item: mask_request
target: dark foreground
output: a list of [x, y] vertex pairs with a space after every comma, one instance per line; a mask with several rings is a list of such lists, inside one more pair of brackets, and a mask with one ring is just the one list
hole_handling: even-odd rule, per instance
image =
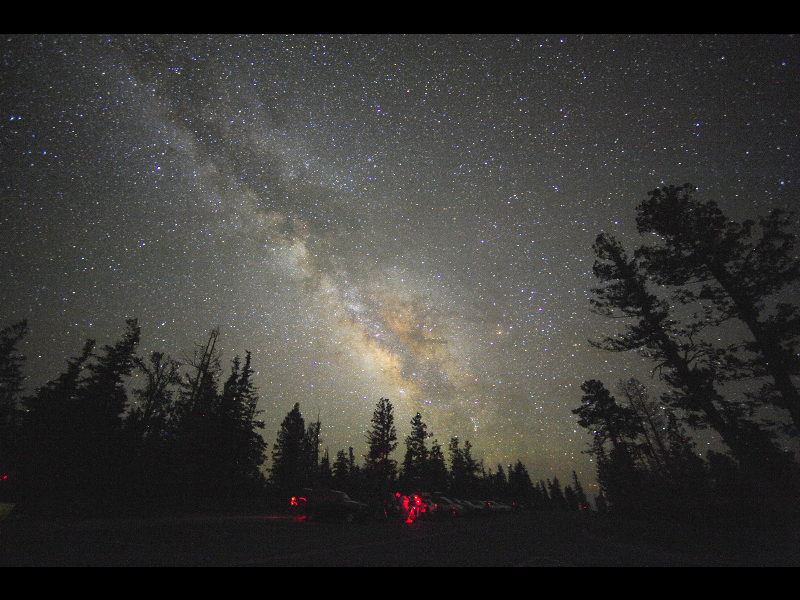
[[474, 566], [800, 566], [800, 537], [784, 532], [778, 537], [762, 532], [736, 532], [733, 526], [722, 539], [703, 535], [657, 532], [644, 525], [623, 528], [595, 515], [552, 513], [525, 513], [497, 515], [441, 521], [422, 521], [409, 525], [393, 522], [367, 522], [351, 524], [303, 521], [273, 516], [206, 517], [57, 521], [12, 518], [0, 523], [0, 566]]

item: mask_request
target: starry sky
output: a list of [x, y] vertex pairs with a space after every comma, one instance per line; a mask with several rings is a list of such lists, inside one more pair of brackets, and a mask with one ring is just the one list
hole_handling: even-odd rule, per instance
[[32, 329], [24, 344], [29, 391], [55, 377], [88, 337], [110, 344], [124, 332], [124, 317], [138, 317], [142, 328], [141, 354], [162, 350], [182, 360], [218, 326], [225, 370], [234, 355], [252, 351], [269, 445], [295, 401], [306, 417], [322, 420], [323, 448], [365, 450], [364, 434], [379, 397], [392, 399], [401, 445], [417, 410], [444, 448], [451, 435], [470, 440], [488, 468], [522, 459], [534, 478], [568, 478], [573, 468], [590, 480], [595, 472], [585, 453], [590, 438], [574, 422], [583, 380], [597, 378], [611, 386], [634, 375], [651, 385], [650, 364], [635, 355], [611, 355], [591, 348], [586, 340], [615, 332], [618, 325], [590, 312], [594, 239], [602, 230], [618, 236], [631, 248], [642, 241], [635, 230], [635, 207], [654, 187], [691, 182], [735, 218], [752, 218], [773, 208], [794, 208], [797, 180], [800, 39], [781, 35], [273, 35], [25, 35], [0, 37], [0, 325], [27, 318]]

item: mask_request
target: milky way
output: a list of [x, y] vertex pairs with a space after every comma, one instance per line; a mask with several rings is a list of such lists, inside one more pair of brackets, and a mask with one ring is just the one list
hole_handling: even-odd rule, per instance
[[329, 453], [351, 446], [364, 452], [364, 432], [379, 397], [393, 400], [401, 440], [418, 410], [443, 446], [452, 435], [471, 441], [488, 468], [522, 459], [536, 478], [567, 477], [573, 468], [591, 479], [593, 468], [584, 453], [588, 440], [569, 411], [580, 403], [580, 383], [595, 377], [609, 384], [636, 374], [651, 386], [650, 364], [636, 355], [604, 355], [586, 342], [617, 327], [590, 312], [592, 244], [599, 231], [612, 232], [630, 245], [638, 243], [633, 209], [654, 187], [691, 182], [736, 218], [753, 217], [775, 207], [792, 208], [797, 192], [799, 41], [792, 36], [168, 36], [15, 36], [0, 41], [0, 81], [2, 324], [27, 317], [32, 330], [24, 345], [30, 390], [55, 376], [88, 336], [108, 344], [121, 334], [126, 316], [137, 316], [143, 327], [142, 352], [162, 350], [181, 358], [219, 326], [225, 362], [251, 349], [269, 444], [294, 401], [308, 418], [320, 417]]

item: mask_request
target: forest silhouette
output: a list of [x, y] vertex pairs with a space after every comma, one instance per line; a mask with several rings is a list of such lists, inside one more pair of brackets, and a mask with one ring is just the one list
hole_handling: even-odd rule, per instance
[[[800, 410], [798, 391], [800, 313], [795, 302], [800, 274], [795, 217], [777, 210], [756, 221], [735, 222], [714, 201], [700, 201], [689, 184], [656, 189], [636, 208], [638, 231], [656, 242], [627, 252], [620, 241], [603, 232], [596, 239], [592, 309], [623, 325], [623, 331], [590, 340], [595, 347], [610, 352], [632, 352], [650, 360], [663, 391], [656, 398], [643, 382], [630, 378], [616, 382], [618, 397], [589, 373], [572, 413], [593, 439], [588, 450], [597, 466], [598, 495], [588, 499], [575, 471], [566, 487], [555, 477], [534, 481], [522, 461], [490, 469], [474, 456], [471, 442], [454, 437], [440, 439], [429, 432], [422, 414], [408, 415], [409, 434], [399, 440], [391, 400], [378, 400], [362, 448], [330, 449], [323, 444], [321, 420], [306, 421], [297, 402], [279, 425], [272, 445], [263, 436], [268, 427], [260, 418], [250, 353], [234, 357], [226, 367], [217, 348], [219, 332], [214, 329], [183, 363], [159, 351], [144, 357], [137, 354], [141, 331], [137, 319], [128, 319], [118, 341], [98, 349], [91, 339], [54, 379], [30, 394], [24, 390], [24, 359], [18, 349], [29, 328], [24, 320], [0, 330], [0, 500], [21, 514], [74, 516], [282, 510], [290, 496], [305, 488], [334, 488], [368, 503], [377, 516], [392, 492], [426, 491], [471, 499], [496, 499], [534, 510], [561, 510], [683, 522], [697, 520], [767, 524], [797, 521], [800, 492], [800, 469], [796, 455], [786, 448], [797, 444]], [[690, 432], [706, 430], [719, 439], [725, 450], [700, 455]], [[732, 340], [727, 333], [734, 322], [747, 336]], [[132, 389], [133, 373], [143, 385]]]

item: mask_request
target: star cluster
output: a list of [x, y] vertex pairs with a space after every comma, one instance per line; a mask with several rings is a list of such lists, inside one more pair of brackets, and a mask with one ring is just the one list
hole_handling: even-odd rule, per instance
[[88, 336], [108, 344], [122, 333], [125, 316], [137, 316], [143, 326], [142, 351], [188, 352], [219, 325], [225, 360], [252, 350], [268, 443], [293, 403], [323, 423], [323, 447], [364, 449], [364, 433], [378, 397], [394, 401], [401, 439], [418, 410], [443, 446], [451, 435], [470, 440], [488, 467], [523, 459], [534, 477], [567, 476], [573, 468], [591, 478], [586, 437], [569, 411], [580, 403], [580, 383], [590, 378], [614, 382], [635, 375], [648, 382], [650, 364], [636, 356], [604, 355], [586, 342], [616, 327], [590, 311], [592, 243], [601, 230], [637, 244], [633, 209], [649, 190], [668, 184], [693, 183], [737, 219], [794, 206], [798, 141], [798, 39], [791, 36], [274, 35], [32, 36], [6, 37], [0, 43], [1, 323], [27, 318], [32, 330], [24, 345], [30, 388], [55, 376]]

